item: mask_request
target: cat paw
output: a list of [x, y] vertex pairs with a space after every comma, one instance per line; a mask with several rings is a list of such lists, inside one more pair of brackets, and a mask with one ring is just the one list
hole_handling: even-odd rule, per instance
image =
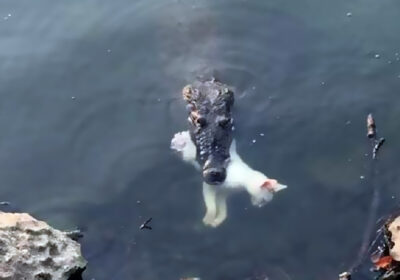
[[214, 227], [214, 228], [219, 226], [226, 218], [225, 217], [223, 218], [218, 218], [218, 217], [214, 219], [210, 225], [210, 226]]
[[188, 137], [187, 132], [178, 132], [180, 133], [176, 133], [171, 141], [170, 149], [174, 150], [179, 153], [183, 153], [184, 150], [189, 138]]
[[214, 215], [206, 214], [203, 219], [203, 223], [207, 226], [213, 226], [214, 220], [215, 220], [215, 216]]
[[188, 131], [184, 131], [182, 132], [176, 133], [171, 141], [171, 143], [170, 148], [176, 152], [182, 159], [188, 162], [192, 162], [197, 168], [197, 164], [195, 163], [196, 159], [197, 148], [190, 138], [190, 135]]

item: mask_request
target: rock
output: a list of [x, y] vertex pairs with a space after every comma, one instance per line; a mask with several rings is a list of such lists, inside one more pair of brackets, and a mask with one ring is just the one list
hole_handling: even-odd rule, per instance
[[379, 234], [383, 232], [383, 234], [380, 243], [375, 251], [371, 254], [371, 260], [374, 264], [374, 271], [381, 273], [375, 278], [381, 280], [396, 280], [400, 279], [400, 215], [394, 218], [390, 216], [385, 223], [378, 232], [378, 237], [375, 239], [378, 240]]
[[393, 245], [394, 246], [390, 248], [390, 254], [392, 258], [396, 261], [400, 261], [400, 216], [399, 216], [396, 218], [389, 224], [388, 229], [390, 231], [391, 235], [391, 241]]
[[0, 280], [15, 280], [19, 279], [30, 280], [64, 280], [81, 279], [80, 276], [85, 269], [87, 263], [81, 254], [80, 244], [72, 240], [64, 232], [54, 229], [44, 222], [37, 220], [28, 214], [24, 213], [10, 213], [0, 212]]

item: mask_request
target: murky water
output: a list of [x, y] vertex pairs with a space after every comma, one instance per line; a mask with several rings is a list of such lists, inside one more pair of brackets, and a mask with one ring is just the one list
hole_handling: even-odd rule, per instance
[[[396, 208], [400, 197], [398, 172], [400, 145], [398, 122], [400, 115], [400, 39], [399, 35], [400, 2], [396, 0], [281, 1], [275, 0], [178, 0], [106, 1], [2, 0], [0, 6], [0, 199], [13, 202], [8, 210], [27, 211], [61, 229], [83, 228], [85, 235], [81, 247], [90, 264], [84, 279], [174, 279], [191, 276], [220, 280], [252, 279], [263, 276], [273, 280], [334, 279], [356, 259], [367, 220], [373, 188], [369, 175], [370, 150], [365, 135], [365, 117], [370, 110], [375, 114], [380, 133], [388, 139], [381, 153], [376, 181], [381, 190], [378, 217]], [[180, 93], [181, 87], [197, 78], [212, 75], [236, 88], [235, 119], [239, 153], [250, 165], [290, 186], [263, 209], [253, 208], [245, 192], [229, 200], [229, 219], [218, 229], [205, 228], [200, 221], [204, 213], [200, 175], [169, 151], [169, 142], [174, 133], [186, 129], [186, 115]], [[153, 217], [153, 231], [140, 231], [138, 227], [147, 217]]]

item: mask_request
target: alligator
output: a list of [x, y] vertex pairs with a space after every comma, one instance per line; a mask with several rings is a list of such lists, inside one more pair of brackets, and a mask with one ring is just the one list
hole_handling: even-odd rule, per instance
[[[203, 223], [208, 226], [217, 227], [227, 218], [227, 197], [231, 194], [241, 190], [245, 190], [249, 193], [253, 206], [262, 207], [272, 200], [275, 193], [288, 187], [281, 184], [276, 180], [268, 177], [261, 172], [253, 169], [243, 161], [237, 152], [236, 147], [235, 140], [233, 140], [229, 151], [230, 159], [226, 171], [226, 178], [224, 182], [218, 185], [211, 185], [203, 181], [203, 197], [206, 208], [206, 213], [203, 219]], [[175, 134], [171, 142], [171, 148], [179, 153], [184, 161], [193, 164], [197, 169], [201, 169], [196, 159], [197, 149], [191, 138], [189, 131], [184, 131]]]
[[204, 225], [215, 227], [219, 226], [227, 217], [227, 197], [238, 190], [245, 190], [250, 194], [252, 205], [260, 207], [271, 201], [275, 193], [288, 187], [277, 182], [277, 180], [269, 178], [264, 174], [253, 169], [245, 163], [237, 153], [235, 142], [232, 136], [233, 127], [232, 108], [234, 101], [233, 91], [227, 86], [214, 79], [206, 82], [196, 82], [183, 88], [183, 97], [186, 102], [189, 113], [189, 131], [180, 132], [175, 134], [171, 142], [171, 148], [177, 152], [185, 162], [192, 164], [195, 168], [202, 171], [203, 181], [203, 196], [206, 208], [206, 213], [203, 219]]
[[234, 93], [228, 86], [214, 79], [207, 81], [197, 81], [190, 85], [185, 86], [182, 91], [183, 97], [187, 104], [190, 137], [197, 148], [197, 153], [196, 158], [201, 167], [204, 181], [211, 185], [217, 185], [223, 183], [226, 177], [226, 169], [230, 158], [229, 151], [232, 141], [233, 120], [232, 115], [232, 107], [234, 103]]

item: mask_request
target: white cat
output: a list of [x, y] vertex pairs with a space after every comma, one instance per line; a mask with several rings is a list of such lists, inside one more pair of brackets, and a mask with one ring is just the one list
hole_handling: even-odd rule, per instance
[[[228, 195], [239, 190], [247, 190], [251, 197], [251, 201], [254, 206], [262, 207], [267, 203], [272, 200], [274, 193], [287, 188], [287, 186], [278, 183], [277, 180], [270, 179], [261, 172], [254, 170], [245, 163], [237, 153], [236, 148], [235, 140], [233, 140], [230, 150], [230, 162], [227, 167], [227, 175], [224, 183], [217, 185], [209, 185], [203, 181], [203, 195], [206, 208], [206, 213], [203, 219], [204, 224], [209, 226], [216, 227], [220, 225], [227, 217], [227, 205], [226, 200]], [[183, 160], [195, 166], [196, 169], [200, 170], [200, 166], [196, 160], [196, 146], [192, 141], [188, 131], [183, 131], [175, 134], [171, 142], [171, 148], [179, 153]]]

